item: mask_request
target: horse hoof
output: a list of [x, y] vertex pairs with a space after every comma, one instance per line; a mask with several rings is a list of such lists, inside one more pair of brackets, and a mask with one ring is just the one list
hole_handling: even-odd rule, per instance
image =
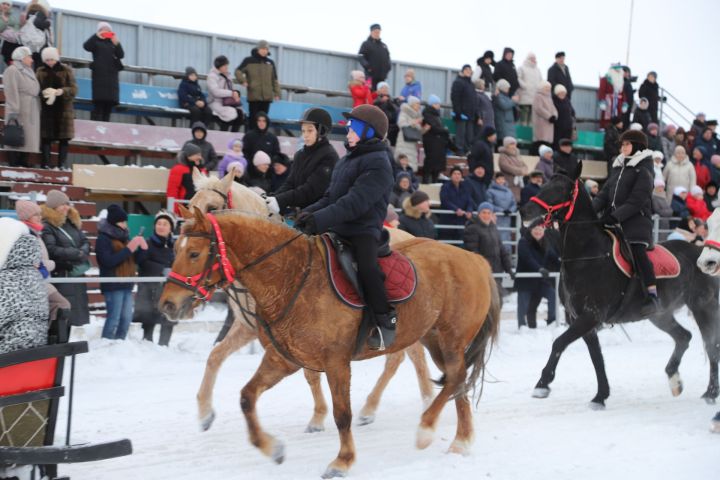
[[601, 411], [606, 409], [604, 402], [592, 401], [588, 405], [591, 410], [597, 411]]
[[679, 374], [676, 373], [669, 378], [669, 383], [671, 390], [673, 396], [677, 397], [682, 393], [683, 389], [683, 384]]
[[305, 428], [305, 433], [313, 433], [322, 432], [325, 430], [324, 425], [320, 424], [321, 425], [315, 425], [311, 423]]
[[456, 454], [464, 456], [470, 456], [470, 447], [468, 442], [464, 441], [454, 440], [450, 446], [447, 453], [452, 454]]
[[416, 443], [416, 448], [421, 450], [426, 448], [432, 443], [433, 437], [433, 430], [428, 428], [423, 427], [419, 427], [417, 432]]
[[328, 468], [322, 476], [321, 478], [325, 479], [334, 478], [345, 477], [347, 476], [347, 472], [334, 467], [328, 467]]
[[200, 428], [202, 432], [209, 430], [213, 423], [216, 417], [214, 410], [212, 410], [209, 414], [204, 417], [200, 419]]
[[535, 398], [543, 399], [548, 397], [550, 393], [550, 388], [548, 387], [537, 387], [533, 390], [532, 395], [532, 397]]
[[271, 459], [277, 464], [282, 464], [285, 459], [285, 446], [283, 442], [276, 440], [271, 456]]
[[361, 426], [368, 425], [374, 423], [375, 419], [375, 415], [374, 414], [371, 414], [367, 415], [361, 415], [358, 420], [358, 425]]

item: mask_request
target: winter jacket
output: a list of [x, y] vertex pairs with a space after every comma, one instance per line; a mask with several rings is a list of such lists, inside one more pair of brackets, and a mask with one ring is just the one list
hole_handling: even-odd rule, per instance
[[514, 101], [509, 96], [502, 92], [499, 92], [493, 99], [495, 122], [495, 127], [497, 131], [497, 135], [498, 143], [502, 143], [502, 139], [508, 136], [517, 138], [515, 127], [514, 109], [516, 105]]
[[662, 152], [662, 143], [659, 137], [648, 133], [646, 134], [648, 141], [648, 149], [655, 151], [659, 151]]
[[538, 142], [545, 142], [549, 144], [554, 141], [554, 125], [558, 119], [558, 112], [550, 93], [538, 90], [534, 97], [532, 104], [532, 114], [531, 114], [533, 130], [533, 141]]
[[483, 79], [485, 83], [485, 87], [486, 91], [490, 92], [494, 92], [495, 78], [494, 80], [493, 66], [489, 64], [484, 63], [484, 60], [479, 68], [481, 72], [475, 77], [474, 75], [473, 81], [479, 78]]
[[641, 108], [637, 108], [634, 113], [632, 122], [642, 124], [642, 130], [646, 133], [648, 124], [652, 122], [651, 114], [650, 114], [649, 110], [642, 110]]
[[483, 139], [478, 139], [473, 143], [468, 160], [469, 168], [471, 172], [479, 165], [483, 166], [486, 173], [483, 180], [487, 188], [491, 183], [494, 170], [493, 145]]
[[[167, 199], [172, 198], [179, 200], [190, 200], [195, 194], [195, 189], [192, 177], [192, 169], [194, 164], [188, 161], [182, 152], [178, 155], [178, 161], [170, 170], [168, 177], [168, 182], [166, 192]], [[175, 214], [179, 216], [179, 204], [175, 204]], [[204, 167], [200, 167], [200, 171], [207, 174], [207, 171]]]
[[561, 100], [558, 96], [553, 96], [553, 102], [558, 112], [557, 119], [554, 125], [554, 145], [558, 145], [560, 140], [564, 138], [568, 139], [572, 139], [575, 125], [575, 112], [568, 96]]
[[[43, 221], [42, 239], [47, 248], [49, 256], [55, 263], [55, 270], [50, 274], [54, 277], [68, 277], [75, 266], [89, 262], [90, 244], [82, 229], [81, 219], [77, 210], [71, 207], [66, 217], [55, 210], [42, 205], [41, 209]], [[56, 284], [57, 290], [71, 303], [71, 324], [77, 326], [87, 324], [89, 320], [89, 312], [87, 290], [86, 284]]]
[[[558, 252], [553, 248], [549, 239], [543, 237], [539, 242], [530, 234], [530, 230], [526, 230], [518, 242], [518, 252], [516, 272], [537, 273], [543, 268], [552, 271], [558, 270], [560, 265], [560, 258]], [[529, 291], [540, 293], [539, 291], [544, 284], [554, 285], [553, 279], [531, 278], [517, 278], [515, 281], [515, 286], [518, 290]]]
[[661, 217], [673, 217], [673, 210], [668, 201], [664, 193], [653, 192], [651, 203], [653, 213]]
[[373, 104], [382, 110], [385, 114], [388, 120], [388, 129], [387, 138], [392, 142], [396, 142], [399, 128], [397, 123], [398, 119], [399, 107], [395, 100], [389, 99], [381, 99], [378, 95]]
[[491, 99], [486, 94], [484, 91], [476, 90], [475, 118], [482, 121], [482, 127], [488, 126], [495, 128], [495, 123], [494, 110]]
[[295, 154], [290, 174], [283, 184], [274, 194], [280, 208], [281, 212], [287, 208], [304, 208], [316, 202], [323, 196], [329, 185], [333, 170], [338, 160], [337, 152], [325, 137], [310, 146], [305, 146]]
[[664, 134], [661, 138], [662, 148], [664, 155], [664, 160], [666, 164], [673, 155], [676, 147], [676, 144], [674, 139], [667, 138]]
[[[467, 212], [471, 212], [475, 210], [472, 199], [472, 191], [468, 184], [463, 180], [456, 187], [452, 181], [448, 181], [443, 184], [440, 191], [441, 207], [442, 209], [455, 211], [459, 209]], [[464, 222], [463, 218], [457, 217]]]
[[264, 57], [259, 54], [257, 47], [251, 50], [251, 55], [245, 58], [235, 71], [235, 75], [239, 83], [243, 84], [247, 82], [247, 100], [250, 102], [272, 102], [276, 97], [280, 97], [281, 91], [276, 69], [274, 61], [269, 58], [270, 54]]
[[696, 172], [694, 166], [686, 155], [681, 161], [673, 155], [667, 163], [663, 171], [664, 178], [666, 186], [666, 193], [668, 200], [672, 200], [674, 189], [679, 186], [685, 187], [688, 192], [696, 183]]
[[652, 245], [652, 194], [654, 187], [652, 152], [648, 150], [643, 150], [630, 157], [619, 156], [615, 161], [608, 180], [593, 201], [593, 207], [596, 212], [611, 214], [621, 225], [628, 242]]
[[228, 98], [233, 96], [233, 92], [237, 90], [233, 85], [230, 75], [226, 73], [222, 73], [214, 67], [208, 74], [206, 82], [208, 90], [208, 105], [214, 115], [224, 122], [231, 122], [238, 117], [238, 106], [230, 106], [223, 105], [223, 99]]
[[508, 61], [504, 59], [496, 63], [494, 70], [493, 77], [496, 84], [498, 80], [503, 79], [507, 80], [510, 84], [509, 96], [512, 97], [516, 92], [520, 86], [516, 69], [513, 60]]
[[422, 86], [420, 82], [415, 80], [410, 83], [406, 83], [403, 87], [401, 91], [400, 95], [405, 98], [405, 103], [408, 97], [413, 96], [419, 99], [422, 99]]
[[555, 63], [548, 69], [547, 80], [551, 83], [553, 92], [556, 85], [559, 84], [564, 85], [567, 91], [567, 97], [571, 98], [574, 87], [569, 69], [566, 65], [562, 67], [559, 64]]
[[603, 147], [604, 156], [608, 165], [608, 172], [611, 170], [615, 157], [620, 154], [620, 133], [614, 124], [610, 124], [605, 128], [605, 133]]
[[541, 189], [541, 185], [533, 183], [529, 183], [524, 186], [521, 192], [519, 206], [521, 207], [528, 203], [532, 197], [537, 196]]
[[517, 205], [515, 197], [511, 190], [505, 185], [500, 185], [495, 182], [493, 182], [487, 191], [487, 201], [493, 205], [493, 211], [497, 213], [502, 213], [506, 212], [515, 213], [517, 210]]
[[452, 114], [455, 121], [475, 121], [476, 97], [475, 89], [469, 77], [458, 75], [452, 84], [451, 91]]
[[493, 176], [487, 172], [484, 177], [477, 177], [473, 171], [465, 178], [464, 182], [470, 189], [473, 206], [473, 211], [476, 211], [480, 204], [487, 200], [487, 190], [488, 186], [486, 182], [487, 178]]
[[51, 68], [44, 64], [36, 70], [36, 76], [41, 92], [48, 88], [57, 89], [62, 89], [63, 94], [56, 97], [53, 105], [48, 105], [46, 101], [41, 101], [41, 122], [40, 135], [42, 139], [50, 139], [54, 140], [65, 139], [72, 139], [74, 135], [74, 112], [73, 103], [78, 90], [73, 71], [70, 67], [58, 62]]
[[250, 170], [241, 178], [240, 182], [248, 187], [252, 187], [263, 190], [257, 193], [264, 193], [269, 194], [272, 190], [273, 170], [271, 166], [265, 173], [255, 168]]
[[712, 180], [709, 168], [704, 164], [702, 160], [696, 160], [692, 159], [691, 162], [694, 167], [696, 175], [696, 184], [704, 189], [707, 184]]
[[700, 136], [695, 139], [695, 142], [692, 148], [700, 148], [703, 152], [703, 163], [709, 168], [712, 166], [711, 161], [711, 157], [717, 153], [716, 148], [715, 139], [711, 137], [711, 139], [707, 141], [701, 136]]
[[232, 148], [233, 143], [237, 140], [233, 139], [228, 142], [228, 150], [218, 165], [218, 173], [220, 178], [224, 177], [229, 171], [230, 164], [236, 162], [240, 162], [243, 166], [243, 172], [247, 172], [248, 168], [248, 163], [244, 156], [240, 153], [236, 153]]
[[[572, 175], [576, 172], [578, 164], [578, 160], [573, 152], [567, 154], [559, 150], [556, 150], [553, 155], [553, 172], [563, 171], [567, 174]], [[607, 170], [610, 172], [610, 169]]]
[[536, 63], [532, 63], [527, 58], [517, 70], [519, 86], [518, 92], [520, 105], [533, 105], [536, 93], [539, 91], [540, 85], [543, 81], [542, 74]]
[[[128, 230], [109, 223], [104, 219], [98, 224], [98, 235], [95, 248], [98, 265], [101, 277], [134, 277], [136, 273], [136, 259], [142, 258], [145, 253], [139, 248], [133, 253], [127, 246], [129, 238]], [[134, 284], [130, 283], [101, 283], [100, 288], [103, 293], [121, 290], [132, 291]]]
[[[203, 161], [203, 167], [208, 171], [214, 171], [217, 169], [218, 161], [217, 154], [212, 143], [207, 140], [207, 126], [202, 122], [198, 121], [191, 125], [191, 131], [193, 135], [192, 139], [187, 141], [185, 144], [191, 143], [199, 147], [202, 153]], [[204, 134], [202, 138], [200, 139], [195, 138], [194, 133], [195, 130], [201, 130]]]
[[705, 222], [712, 212], [708, 209], [704, 199], [697, 199], [691, 195], [688, 195], [686, 199], [686, 205], [688, 210], [690, 214], [693, 218], [699, 218]]
[[119, 103], [119, 73], [124, 67], [121, 60], [124, 58], [124, 51], [121, 44], [114, 45], [111, 39], [103, 39], [94, 34], [84, 43], [83, 48], [92, 54], [93, 60], [90, 66], [92, 73], [92, 100], [102, 102], [110, 103], [116, 105]]
[[512, 269], [510, 252], [502, 243], [499, 232], [494, 223], [485, 224], [477, 218], [468, 224], [463, 233], [463, 242], [464, 248], [472, 252], [477, 253], [484, 257], [489, 263], [493, 273], [512, 273]]
[[24, 66], [20, 61], [6, 68], [3, 74], [3, 86], [5, 98], [5, 126], [11, 118], [16, 118], [21, 126], [23, 126], [25, 142], [23, 146], [14, 147], [4, 146], [4, 150], [27, 152], [40, 152], [40, 132], [41, 118], [40, 87], [32, 68]]
[[540, 157], [537, 164], [536, 163], [535, 169], [543, 173], [543, 181], [547, 183], [552, 176], [554, 172], [554, 161], [551, 157], [549, 160], [543, 157]]
[[646, 78], [639, 88], [638, 94], [640, 98], [646, 98], [649, 104], [648, 111], [650, 115], [651, 121], [657, 123], [658, 121], [659, 91], [659, 86], [656, 82], [652, 83], [648, 80]]
[[440, 112], [432, 106], [426, 106], [422, 113], [422, 126], [430, 126], [430, 129], [425, 132], [422, 136], [423, 146], [425, 152], [424, 167], [424, 172], [440, 173], [445, 171], [447, 164], [447, 151], [451, 146], [448, 130], [444, 126], [440, 117]]
[[520, 157], [518, 148], [515, 148], [513, 153], [505, 147], [500, 147], [498, 150], [499, 153], [498, 164], [500, 170], [505, 175], [506, 183], [514, 193], [517, 199], [519, 196], [519, 192], [523, 185], [518, 185], [515, 181], [515, 177], [523, 177], [528, 175], [529, 171], [528, 167]]
[[[154, 232], [147, 241], [148, 249], [138, 264], [138, 272], [140, 277], [159, 277], [165, 275], [165, 270], [171, 267], [175, 257], [174, 250], [174, 243], [172, 238], [159, 237]], [[157, 307], [159, 298], [164, 287], [164, 283], [139, 283], [135, 300], [133, 321], [149, 326], [162, 322], [163, 318]]]
[[403, 211], [399, 217], [399, 228], [411, 234], [416, 237], [421, 237], [435, 239], [437, 238], [437, 232], [434, 226], [431, 212], [424, 213], [411, 204], [409, 196], [403, 200], [402, 205]]
[[353, 108], [365, 104], [373, 104], [377, 94], [376, 92], [372, 92], [369, 86], [364, 82], [357, 80], [351, 80], [348, 84], [348, 88], [353, 100]]
[[188, 108], [195, 105], [198, 100], [205, 102], [207, 105], [207, 97], [202, 91], [198, 81], [192, 81], [185, 77], [184, 77], [179, 85], [177, 93], [179, 106], [182, 108]]
[[419, 186], [419, 179], [414, 173], [412, 169], [409, 164], [404, 170], [397, 162], [393, 162], [392, 166], [393, 168], [393, 178], [397, 178], [397, 174], [401, 172], [405, 172], [409, 175], [411, 180], [411, 184], [414, 190], [417, 190]]
[[376, 82], [384, 81], [392, 68], [389, 51], [387, 45], [380, 39], [376, 40], [369, 36], [360, 47], [358, 60], [365, 70], [366, 76], [370, 77]]
[[[281, 152], [279, 142], [277, 137], [273, 133], [269, 131], [270, 125], [270, 120], [266, 113], [259, 113], [252, 122], [253, 128], [243, 136], [243, 147], [242, 151], [244, 156], [248, 162], [248, 171], [254, 171], [253, 159], [256, 152], [261, 150], [268, 154], [272, 160]], [[266, 122], [266, 129], [260, 130], [257, 126], [256, 119], [261, 116], [265, 118]]]
[[420, 133], [421, 129], [419, 124], [415, 123], [415, 120], [420, 119], [423, 114], [419, 111], [415, 111], [407, 102], [400, 105], [400, 112], [398, 118], [397, 125], [399, 129], [395, 151], [396, 155], [403, 154], [407, 155], [410, 166], [416, 171], [418, 166], [417, 162], [418, 146], [416, 141], [406, 141], [403, 132], [403, 127], [410, 127], [415, 129]]
[[27, 226], [20, 222], [9, 218], [2, 218], [0, 222], [3, 234], [0, 244], [0, 309], [0, 354], [44, 345], [47, 340], [49, 309], [47, 289], [37, 266], [41, 260], [40, 246], [37, 239], [29, 233]]
[[371, 235], [380, 240], [383, 222], [386, 216], [389, 197], [393, 183], [392, 170], [385, 143], [374, 138], [360, 143], [338, 162], [333, 170], [329, 186], [322, 198], [304, 210], [313, 214], [318, 231], [323, 232], [330, 230], [342, 236], [349, 237], [360, 235]]
[[672, 195], [671, 200], [671, 206], [673, 214], [672, 217], [686, 218], [690, 216], [690, 213], [685, 200], [680, 197], [676, 195]]

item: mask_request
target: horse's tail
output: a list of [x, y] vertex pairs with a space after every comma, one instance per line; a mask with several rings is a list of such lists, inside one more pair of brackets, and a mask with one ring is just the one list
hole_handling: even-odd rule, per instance
[[466, 368], [470, 369], [470, 371], [463, 389], [465, 394], [472, 389], [474, 395], [478, 380], [480, 381], [480, 390], [477, 397], [478, 401], [482, 393], [486, 365], [491, 353], [493, 344], [497, 341], [501, 316], [502, 301], [496, 281], [491, 276], [490, 280], [491, 294], [490, 308], [479, 332], [474, 338], [466, 350], [464, 356]]

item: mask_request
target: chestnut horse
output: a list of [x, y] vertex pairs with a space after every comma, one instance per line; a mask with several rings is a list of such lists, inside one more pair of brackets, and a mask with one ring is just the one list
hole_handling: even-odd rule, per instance
[[[256, 321], [253, 315], [255, 311], [255, 303], [252, 297], [246, 294], [228, 295], [228, 303], [236, 320], [223, 340], [214, 346], [208, 358], [202, 382], [197, 395], [199, 421], [203, 431], [209, 430], [215, 418], [215, 413], [212, 405], [213, 391], [218, 371], [228, 356], [258, 338]], [[189, 208], [197, 207], [204, 213], [230, 209], [234, 209], [263, 216], [276, 223], [283, 220], [279, 215], [274, 215], [268, 209], [264, 199], [247, 187], [234, 181], [234, 168], [221, 179], [203, 174], [197, 168], [193, 168], [193, 180], [196, 191], [189, 204]], [[423, 404], [428, 405], [432, 399], [433, 390], [423, 348], [420, 343], [415, 343], [403, 351], [387, 355], [384, 370], [360, 412], [360, 424], [365, 425], [373, 422], [382, 393], [404, 359], [406, 352], [415, 366]], [[321, 387], [320, 373], [305, 368], [303, 372], [310, 388], [314, 402], [313, 415], [305, 431], [310, 433], [324, 430], [324, 420], [327, 413], [327, 406]], [[410, 234], [397, 229], [389, 229], [391, 244], [413, 238]]]
[[337, 298], [329, 284], [318, 237], [306, 236], [284, 225], [272, 224], [259, 217], [245, 214], [205, 215], [196, 207], [193, 214], [182, 207], [183, 217], [194, 219], [183, 226], [171, 275], [176, 280], [166, 283], [159, 302], [161, 309], [171, 321], [189, 317], [204, 293], [239, 278], [256, 300], [260, 323], [259, 338], [266, 350], [257, 371], [241, 391], [241, 408], [247, 422], [251, 443], [277, 463], [284, 461], [285, 449], [281, 441], [262, 430], [255, 407], [259, 395], [302, 367], [326, 373], [332, 395], [334, 419], [339, 432], [341, 446], [338, 455], [327, 467], [323, 478], [345, 476], [355, 460], [355, 449], [351, 429], [352, 418], [350, 400], [350, 362], [401, 351], [419, 340], [429, 351], [434, 362], [443, 373], [442, 389], [422, 415], [415, 446], [422, 449], [430, 445], [439, 415], [448, 400], [454, 399], [457, 413], [457, 431], [449, 451], [466, 454], [473, 439], [472, 414], [467, 392], [483, 377], [487, 354], [497, 335], [500, 318], [500, 302], [489, 264], [481, 256], [428, 239], [415, 239], [400, 243], [394, 247], [413, 261], [418, 277], [416, 294], [398, 307], [397, 340], [385, 351], [370, 351], [365, 347], [354, 356], [361, 312], [346, 306]]

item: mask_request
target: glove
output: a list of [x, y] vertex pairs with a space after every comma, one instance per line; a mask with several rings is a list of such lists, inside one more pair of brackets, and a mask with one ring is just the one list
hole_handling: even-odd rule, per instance
[[461, 120], [466, 121], [470, 118], [467, 115], [463, 114], [460, 115]]
[[276, 214], [280, 213], [279, 205], [275, 197], [266, 197], [265, 200], [267, 206], [270, 211]]
[[600, 219], [599, 222], [603, 225], [615, 225], [619, 223], [617, 219], [609, 213], [605, 213]]
[[545, 279], [549, 278], [549, 270], [543, 267], [539, 269], [539, 272], [542, 276]]
[[607, 110], [607, 102], [603, 100], [599, 102], [599, 108], [602, 112], [603, 111]]
[[549, 117], [548, 120], [551, 123], [555, 123], [557, 119], [556, 116], [553, 115]]
[[298, 217], [295, 223], [295, 228], [308, 235], [316, 235], [318, 231], [315, 219], [313, 213], [302, 212]]
[[507, 209], [503, 211], [503, 213], [505, 216], [509, 216], [513, 213], [508, 209]]

